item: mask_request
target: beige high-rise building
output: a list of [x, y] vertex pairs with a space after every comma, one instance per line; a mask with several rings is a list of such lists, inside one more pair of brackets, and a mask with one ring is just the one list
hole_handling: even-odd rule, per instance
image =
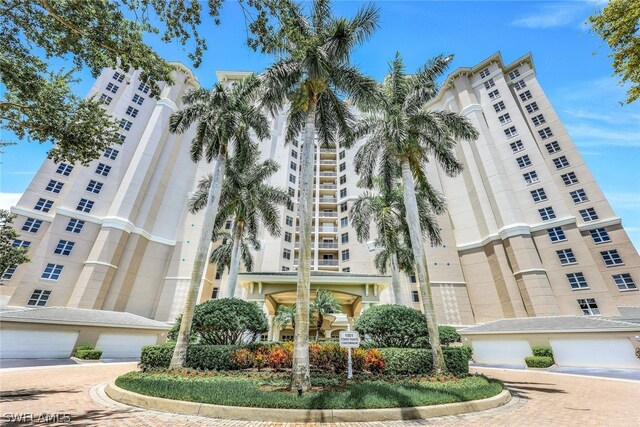
[[[619, 307], [640, 306], [640, 257], [537, 81], [530, 54], [506, 65], [497, 53], [474, 67], [458, 69], [447, 78], [432, 108], [454, 111], [466, 116], [480, 132], [477, 142], [460, 142], [455, 151], [465, 170], [453, 179], [435, 167], [427, 171], [430, 180], [446, 197], [449, 212], [438, 217], [444, 244], [440, 246], [425, 245], [438, 321], [443, 324], [468, 325], [502, 318], [565, 315], [620, 316]], [[86, 167], [46, 161], [13, 211], [20, 217], [14, 222], [22, 237], [15, 244], [29, 245], [32, 262], [6, 271], [0, 292], [11, 296], [9, 306], [63, 306], [129, 312], [162, 321], [173, 321], [183, 307], [203, 216], [186, 212], [186, 200], [212, 165], [191, 163], [188, 146], [193, 134], [175, 135], [168, 132], [168, 115], [180, 108], [183, 92], [199, 85], [189, 70], [182, 66], [173, 86], [164, 86], [160, 100], [152, 99], [137, 73], [131, 75], [106, 69], [90, 91], [104, 99], [108, 111], [121, 120], [123, 143]], [[312, 267], [312, 289], [330, 288], [343, 303], [343, 313], [326, 320], [325, 336], [335, 335], [370, 305], [391, 302], [390, 277], [379, 275], [373, 264], [376, 249], [373, 242], [358, 242], [348, 219], [349, 210], [361, 191], [352, 163], [359, 144], [348, 151], [340, 147], [316, 150]], [[255, 254], [254, 272], [240, 274], [237, 296], [260, 303], [271, 320], [279, 305], [294, 303], [298, 255], [297, 202], [281, 209], [282, 235], [276, 239], [262, 232], [262, 250]], [[297, 199], [300, 146], [284, 143], [285, 117], [271, 118], [271, 138], [261, 143], [262, 157], [276, 160], [281, 166], [270, 183], [288, 190]], [[214, 265], [208, 268], [201, 290], [200, 301], [226, 294], [225, 275], [216, 278]], [[403, 277], [405, 291], [399, 301], [419, 308], [417, 286], [413, 277]], [[247, 75], [241, 72], [218, 72], [218, 80], [231, 82]], [[288, 338], [293, 332], [272, 326], [268, 339]]]

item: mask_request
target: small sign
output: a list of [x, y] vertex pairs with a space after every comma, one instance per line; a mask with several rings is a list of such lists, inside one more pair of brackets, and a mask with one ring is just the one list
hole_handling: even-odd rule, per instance
[[354, 331], [339, 331], [339, 341], [340, 347], [347, 348], [358, 348], [360, 345], [360, 337], [358, 332]]

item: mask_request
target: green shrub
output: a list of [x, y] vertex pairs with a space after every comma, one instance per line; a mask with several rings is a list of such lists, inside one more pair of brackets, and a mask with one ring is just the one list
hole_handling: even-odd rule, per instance
[[79, 350], [77, 349], [75, 353], [77, 358], [85, 360], [98, 360], [100, 359], [102, 354], [102, 350]]
[[439, 337], [441, 345], [448, 347], [451, 343], [460, 342], [461, 337], [457, 332], [455, 328], [451, 326], [438, 326]]
[[635, 350], [635, 354], [638, 359], [640, 359], [640, 347], [637, 347]]
[[72, 355], [74, 357], [79, 357], [78, 355], [78, 351], [87, 350], [94, 350], [95, 348], [95, 346], [93, 344], [89, 343], [83, 343], [74, 348]]
[[234, 369], [233, 354], [240, 346], [228, 345], [192, 345], [188, 347], [187, 356], [187, 367], [197, 369], [206, 370], [229, 370]]
[[[423, 375], [432, 373], [433, 369], [433, 360], [431, 350], [425, 349], [384, 348], [379, 350], [383, 355], [385, 364], [384, 373], [392, 375], [410, 375], [419, 374]], [[467, 352], [461, 347], [453, 347], [451, 348], [443, 349], [447, 369], [451, 374], [459, 376], [469, 373]]]
[[139, 364], [140, 368], [144, 371], [155, 369], [161, 369], [168, 368], [174, 351], [175, 343], [166, 343], [164, 344], [143, 346]]
[[550, 347], [542, 346], [533, 346], [532, 349], [533, 356], [546, 357], [553, 358], [553, 355], [552, 350]]
[[467, 345], [462, 345], [464, 346], [460, 347], [465, 354], [466, 354], [467, 358], [468, 361], [472, 360], [473, 355], [473, 351], [472, 347]]
[[364, 312], [357, 320], [355, 324], [355, 330], [359, 332], [362, 336], [368, 336], [378, 347], [389, 348], [404, 348], [411, 347], [417, 338], [423, 336], [427, 336], [427, 329], [426, 320], [423, 314], [419, 311], [415, 309], [400, 305], [394, 305], [385, 304], [372, 307]]
[[547, 368], [553, 365], [555, 361], [551, 357], [545, 356], [530, 356], [525, 358], [525, 362], [528, 367], [535, 368]]

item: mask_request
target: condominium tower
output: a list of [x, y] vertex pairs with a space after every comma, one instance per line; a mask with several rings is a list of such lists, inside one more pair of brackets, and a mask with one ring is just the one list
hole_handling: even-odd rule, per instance
[[[431, 108], [458, 112], [468, 118], [481, 134], [475, 142], [459, 142], [455, 151], [465, 170], [457, 177], [448, 177], [432, 163], [427, 171], [430, 181], [446, 197], [448, 211], [438, 217], [443, 243], [437, 247], [425, 242], [431, 286], [440, 324], [465, 325], [503, 318], [560, 315], [619, 315], [619, 306], [640, 306], [638, 289], [640, 258], [610, 206], [537, 81], [531, 55], [526, 55], [507, 65], [497, 53], [472, 68], [460, 68], [448, 76]], [[102, 157], [85, 166], [46, 161], [12, 212], [19, 214], [14, 224], [21, 235], [16, 245], [29, 246], [32, 262], [5, 271], [2, 292], [11, 296], [9, 306], [59, 306], [124, 311], [163, 321], [173, 321], [183, 308], [203, 214], [190, 215], [185, 207], [200, 178], [209, 172], [212, 165], [191, 163], [188, 146], [194, 134], [173, 135], [168, 130], [168, 116], [181, 107], [181, 95], [198, 84], [190, 71], [181, 65], [172, 86], [164, 86], [159, 100], [151, 98], [137, 74], [105, 69], [89, 93], [103, 98], [106, 109], [121, 121], [123, 145], [108, 149]], [[330, 288], [343, 304], [343, 313], [328, 321], [327, 336], [335, 334], [370, 305], [391, 302], [390, 278], [376, 272], [373, 261], [377, 249], [373, 242], [359, 242], [347, 216], [355, 200], [362, 192], [352, 164], [359, 145], [352, 148], [318, 148], [315, 157], [312, 288]], [[282, 235], [275, 238], [261, 231], [262, 249], [255, 254], [254, 272], [240, 273], [237, 296], [260, 303], [271, 319], [279, 305], [294, 302], [299, 235], [297, 213], [300, 150], [299, 143], [284, 144], [286, 116], [270, 117], [271, 138], [260, 142], [261, 157], [273, 159], [282, 166], [269, 183], [288, 190], [294, 202], [281, 208]], [[226, 276], [218, 277], [214, 266], [208, 268], [201, 289], [200, 301], [225, 295]], [[404, 277], [404, 293], [396, 298], [404, 304], [420, 307], [414, 276]], [[217, 72], [220, 82], [233, 82], [248, 74], [239, 72]], [[269, 339], [287, 338], [292, 332], [272, 326]]]

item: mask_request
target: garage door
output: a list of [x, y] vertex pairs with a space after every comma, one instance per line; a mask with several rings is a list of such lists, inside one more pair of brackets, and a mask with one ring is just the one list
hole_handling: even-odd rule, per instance
[[139, 358], [143, 346], [155, 344], [157, 340], [157, 335], [148, 335], [112, 334], [101, 334], [95, 348], [103, 351], [102, 358]]
[[560, 366], [604, 368], [631, 368], [640, 369], [640, 360], [635, 357], [634, 348], [629, 339], [551, 339], [550, 342], [556, 364]]
[[474, 358], [477, 363], [515, 365], [523, 366], [525, 357], [533, 355], [529, 342], [525, 340], [472, 340], [472, 345], [474, 352]]
[[78, 332], [60, 332], [38, 331], [12, 330], [0, 330], [0, 358], [6, 359], [9, 358], [31, 359], [46, 358], [69, 358], [76, 343]]

